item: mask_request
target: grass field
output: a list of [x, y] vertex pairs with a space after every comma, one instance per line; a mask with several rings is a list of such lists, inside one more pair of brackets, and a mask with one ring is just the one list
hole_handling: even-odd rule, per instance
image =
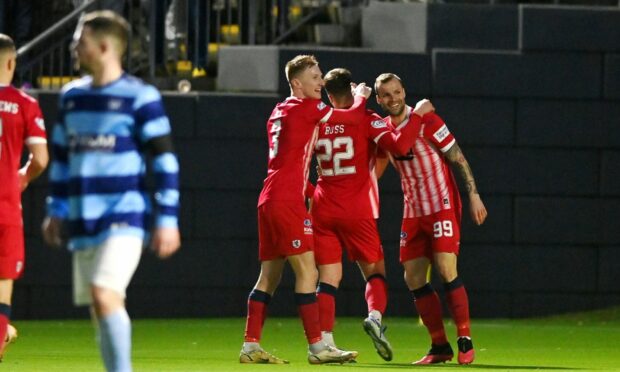
[[[540, 319], [520, 320], [485, 320], [473, 321], [472, 328], [477, 355], [475, 363], [469, 366], [459, 366], [455, 361], [437, 366], [421, 367], [409, 365], [428, 351], [429, 340], [425, 330], [414, 318], [396, 318], [386, 319], [389, 329], [387, 334], [394, 348], [394, 360], [388, 363], [379, 358], [361, 326], [361, 318], [342, 318], [338, 320], [335, 333], [337, 343], [342, 347], [360, 351], [357, 364], [310, 366], [306, 360], [306, 344], [298, 318], [269, 318], [264, 331], [262, 344], [265, 349], [290, 360], [291, 365], [240, 365], [237, 359], [243, 336], [244, 319], [137, 320], [133, 321], [133, 362], [135, 371], [333, 371], [381, 371], [430, 368], [434, 371], [453, 371], [460, 369], [471, 371], [579, 370], [583, 371], [606, 370], [620, 370], [620, 308], [608, 311]], [[0, 367], [0, 371], [103, 371], [90, 321], [15, 321], [20, 337], [16, 343], [10, 346]], [[454, 348], [454, 327], [448, 324], [448, 330]]]

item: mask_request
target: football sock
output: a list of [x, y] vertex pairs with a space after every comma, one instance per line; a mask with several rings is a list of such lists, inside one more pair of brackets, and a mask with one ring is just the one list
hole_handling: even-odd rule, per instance
[[247, 315], [244, 341], [249, 342], [258, 342], [260, 341], [263, 325], [267, 316], [267, 308], [272, 296], [267, 293], [253, 288], [248, 298], [247, 307]]
[[317, 300], [319, 308], [319, 314], [321, 331], [333, 332], [333, 330], [335, 319], [335, 311], [336, 307], [335, 302], [335, 296], [337, 292], [337, 288], [329, 284], [322, 282], [320, 282], [317, 289]]
[[319, 308], [316, 297], [316, 293], [294, 293], [295, 302], [298, 308], [299, 315], [301, 319], [307, 340], [310, 345], [322, 341], [319, 314]]
[[0, 303], [0, 352], [2, 352], [2, 348], [7, 335], [7, 329], [11, 313], [11, 306], [8, 304]]
[[461, 279], [457, 277], [452, 282], [444, 284], [446, 300], [449, 309], [457, 329], [457, 333], [458, 337], [471, 336], [470, 331], [469, 305], [467, 292]]
[[107, 371], [117, 371], [128, 372], [132, 370], [131, 363], [131, 322], [125, 308], [121, 308], [103, 318], [99, 319], [100, 343], [100, 347], [105, 366]]
[[333, 335], [333, 332], [321, 331], [322, 341], [328, 345], [333, 346], [335, 347], [335, 343]]
[[[365, 296], [368, 308], [369, 313], [375, 310], [382, 314], [384, 313], [387, 305], [387, 286], [385, 278], [382, 274], [373, 274], [367, 278], [366, 288], [365, 291]], [[377, 320], [381, 320], [380, 316]]]
[[429, 282], [422, 287], [411, 291], [413, 295], [416, 308], [431, 337], [433, 344], [438, 345], [446, 344], [448, 342], [446, 336], [442, 318], [442, 312], [439, 297]]
[[260, 349], [260, 344], [257, 342], [244, 342], [243, 345], [243, 351], [247, 353]]

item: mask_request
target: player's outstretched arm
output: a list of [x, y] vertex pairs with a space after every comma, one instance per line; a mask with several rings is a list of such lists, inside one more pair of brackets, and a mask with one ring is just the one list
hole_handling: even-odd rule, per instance
[[474, 223], [481, 225], [485, 220], [487, 216], [487, 211], [481, 199], [477, 189], [475, 180], [471, 169], [459, 146], [455, 143], [449, 150], [445, 152], [445, 156], [449, 161], [457, 170], [464, 182], [468, 194], [470, 205], [470, 214]]
[[357, 84], [359, 85], [352, 84], [352, 91], [354, 98], [354, 103], [349, 109], [332, 109], [330, 113], [321, 119], [321, 122], [327, 122], [327, 121], [353, 125], [359, 124], [364, 118], [366, 114], [365, 107], [368, 98], [373, 90], [364, 83]]

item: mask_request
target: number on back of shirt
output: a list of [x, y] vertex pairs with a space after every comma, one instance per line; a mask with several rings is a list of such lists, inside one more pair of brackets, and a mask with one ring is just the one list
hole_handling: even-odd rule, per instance
[[453, 236], [453, 232], [452, 223], [450, 220], [446, 220], [442, 221], [434, 222], [433, 227], [433, 235], [435, 238], [439, 238], [443, 236], [447, 237], [451, 237]]
[[[331, 176], [355, 174], [356, 172], [355, 166], [342, 166], [341, 161], [353, 159], [354, 153], [353, 139], [350, 137], [337, 137], [332, 140], [327, 138], [318, 140], [315, 147], [318, 152], [322, 148], [324, 149], [321, 154], [317, 152], [317, 158], [321, 171], [321, 176]], [[329, 162], [333, 162], [333, 168], [329, 168]]]
[[271, 146], [269, 150], [269, 158], [272, 159], [276, 157], [278, 152], [279, 138], [280, 133], [281, 129], [281, 120], [275, 120], [272, 124], [270, 132], [272, 136], [271, 137]]

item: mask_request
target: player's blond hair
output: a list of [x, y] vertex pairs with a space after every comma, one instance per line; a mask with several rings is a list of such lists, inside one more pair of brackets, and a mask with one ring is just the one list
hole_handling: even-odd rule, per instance
[[5, 34], [0, 34], [0, 57], [4, 57], [7, 53], [15, 54], [16, 52], [16, 48], [14, 42], [11, 37]]
[[101, 37], [108, 36], [113, 38], [117, 43], [117, 50], [120, 56], [124, 54], [127, 48], [130, 27], [127, 21], [120, 15], [110, 10], [102, 10], [100, 11], [95, 11], [85, 14], [81, 20], [82, 24], [85, 28], [87, 25], [94, 35], [96, 37]]
[[287, 80], [289, 83], [300, 74], [308, 68], [318, 65], [317, 59], [312, 55], [298, 55], [291, 60], [286, 63], [285, 69], [285, 73]]
[[378, 93], [378, 87], [382, 84], [386, 83], [392, 80], [397, 80], [401, 85], [404, 89], [404, 84], [399, 76], [393, 73], [382, 73], [376, 78], [374, 86], [375, 92], [377, 95]]

